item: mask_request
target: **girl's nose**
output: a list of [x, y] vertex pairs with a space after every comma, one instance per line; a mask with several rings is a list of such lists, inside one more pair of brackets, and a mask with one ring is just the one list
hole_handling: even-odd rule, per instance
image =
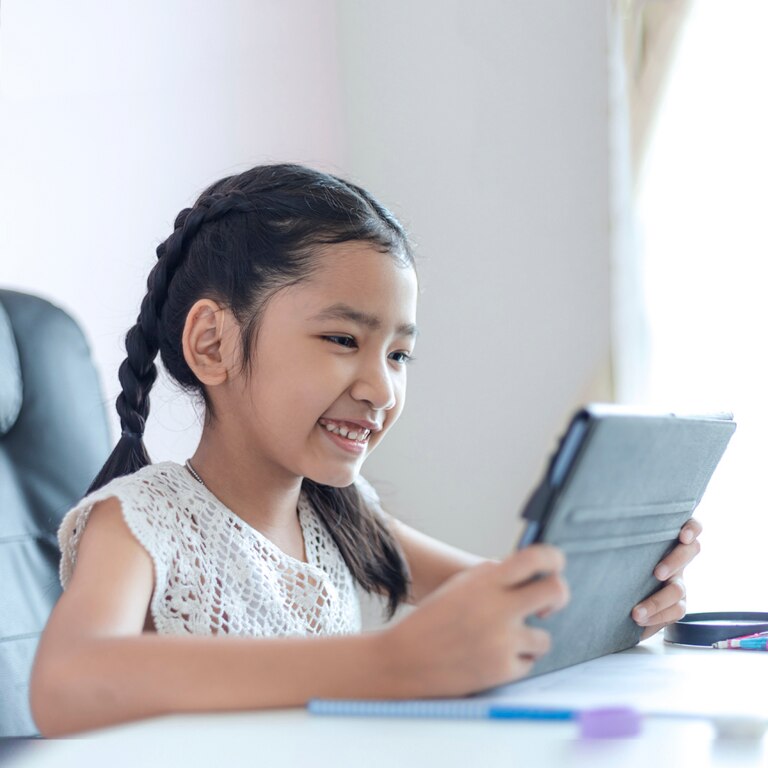
[[397, 401], [395, 388], [391, 373], [385, 361], [373, 361], [361, 370], [351, 389], [351, 394], [354, 399], [367, 401], [374, 410], [389, 410], [394, 407]]

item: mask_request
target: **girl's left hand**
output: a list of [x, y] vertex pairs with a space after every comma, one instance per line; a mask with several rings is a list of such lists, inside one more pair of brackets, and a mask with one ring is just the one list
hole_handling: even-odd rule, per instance
[[679, 543], [666, 558], [661, 561], [654, 570], [654, 574], [659, 581], [666, 582], [658, 591], [632, 609], [632, 617], [636, 623], [645, 628], [640, 640], [647, 639], [668, 624], [678, 620], [686, 614], [686, 591], [682, 577], [684, 569], [701, 550], [698, 538], [703, 528], [697, 520], [690, 519], [682, 528], [679, 535]]

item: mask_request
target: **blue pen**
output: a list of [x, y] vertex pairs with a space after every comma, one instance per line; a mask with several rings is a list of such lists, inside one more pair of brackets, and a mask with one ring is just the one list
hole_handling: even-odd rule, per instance
[[478, 719], [556, 720], [573, 720], [578, 716], [578, 711], [567, 709], [520, 707], [488, 704], [488, 702], [468, 700], [462, 701], [426, 700], [382, 701], [354, 700], [329, 700], [313, 699], [308, 704], [309, 713], [324, 715], [395, 717], [408, 717]]
[[560, 709], [516, 707], [501, 705], [488, 707], [487, 716], [490, 719], [525, 720], [571, 720], [578, 719], [580, 713], [576, 710]]
[[540, 707], [513, 706], [472, 699], [458, 700], [398, 700], [394, 701], [313, 699], [306, 705], [310, 714], [339, 716], [461, 719], [504, 720], [578, 721], [581, 735], [588, 738], [598, 738], [631, 736], [639, 733], [642, 717], [637, 711], [628, 707], [611, 707], [583, 710]]

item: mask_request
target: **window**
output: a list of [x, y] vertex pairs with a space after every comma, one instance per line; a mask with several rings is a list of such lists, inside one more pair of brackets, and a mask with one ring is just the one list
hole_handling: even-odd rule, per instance
[[760, 0], [733, 0], [727, 3], [703, 2], [694, 5], [681, 38], [637, 189], [637, 214], [643, 245], [645, 303], [650, 352], [644, 396], [648, 404], [732, 410], [739, 425], [696, 516], [704, 523], [703, 552], [687, 571], [688, 610], [766, 610], [768, 591], [759, 578], [768, 542], [768, 251], [768, 111], [764, 105], [768, 76], [768, 50], [764, 37], [768, 22], [768, 4]]

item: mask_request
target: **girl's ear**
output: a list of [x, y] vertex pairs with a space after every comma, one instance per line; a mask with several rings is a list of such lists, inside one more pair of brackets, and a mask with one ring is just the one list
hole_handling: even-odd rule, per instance
[[239, 335], [239, 328], [231, 312], [209, 299], [200, 299], [192, 306], [187, 315], [182, 337], [182, 344], [184, 357], [189, 367], [202, 384], [213, 386], [221, 384], [227, 380], [236, 363], [235, 357]]

